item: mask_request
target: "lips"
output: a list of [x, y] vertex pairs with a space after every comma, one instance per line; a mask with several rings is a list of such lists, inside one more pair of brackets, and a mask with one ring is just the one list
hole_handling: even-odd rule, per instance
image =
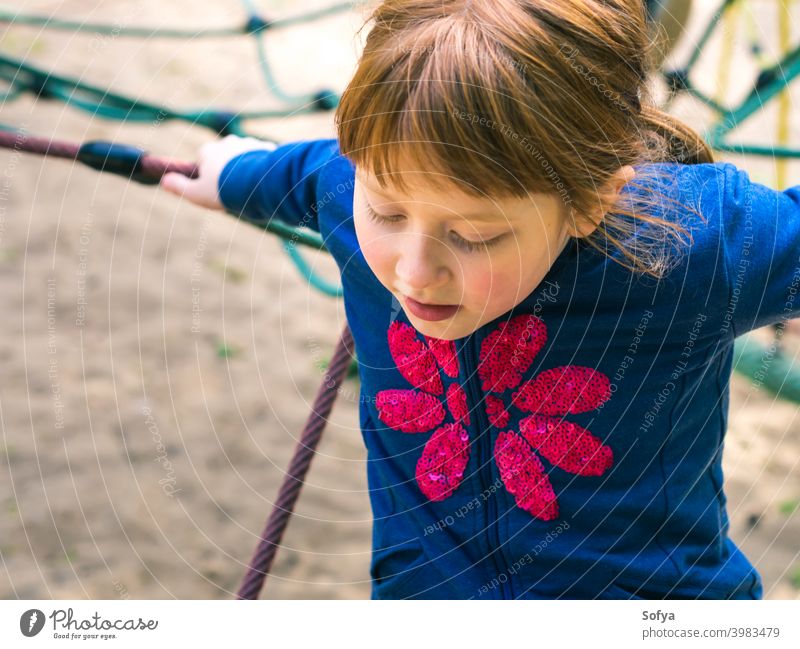
[[409, 311], [419, 318], [429, 321], [440, 321], [452, 317], [459, 309], [461, 305], [436, 305], [421, 303], [409, 297], [404, 296], [405, 303]]

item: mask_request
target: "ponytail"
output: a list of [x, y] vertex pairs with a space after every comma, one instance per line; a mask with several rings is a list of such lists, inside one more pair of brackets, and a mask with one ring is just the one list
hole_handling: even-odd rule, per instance
[[700, 135], [686, 124], [653, 106], [643, 105], [640, 113], [641, 127], [647, 138], [651, 161], [677, 162], [687, 164], [714, 163], [712, 150]]

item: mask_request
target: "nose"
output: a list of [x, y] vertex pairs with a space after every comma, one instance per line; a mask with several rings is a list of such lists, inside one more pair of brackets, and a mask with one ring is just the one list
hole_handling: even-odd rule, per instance
[[451, 274], [446, 262], [447, 251], [441, 243], [433, 237], [419, 233], [403, 235], [402, 241], [395, 267], [395, 274], [401, 285], [401, 290], [405, 289], [411, 292], [419, 293], [444, 286], [450, 279]]

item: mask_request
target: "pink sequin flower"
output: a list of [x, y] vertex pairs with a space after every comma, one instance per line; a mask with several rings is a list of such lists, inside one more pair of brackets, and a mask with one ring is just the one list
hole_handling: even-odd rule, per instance
[[[589, 431], [574, 423], [563, 420], [563, 415], [583, 413], [596, 409], [611, 396], [610, 383], [606, 375], [591, 368], [571, 365], [544, 370], [523, 383], [523, 377], [546, 342], [547, 332], [544, 322], [534, 315], [521, 315], [501, 324], [482, 341], [477, 372], [485, 395], [485, 408], [490, 424], [499, 429], [505, 428], [510, 420], [509, 406], [530, 414], [519, 422], [519, 430], [501, 430], [496, 439], [494, 454], [502, 481], [521, 509], [542, 520], [552, 520], [558, 516], [558, 501], [539, 455], [558, 468], [579, 476], [600, 476], [613, 464], [613, 452]], [[439, 369], [451, 378], [457, 378], [459, 371], [454, 343], [427, 337], [424, 343], [417, 338], [416, 330], [402, 322], [393, 322], [387, 333], [390, 351], [399, 371], [415, 389], [392, 389], [378, 392], [376, 403], [380, 420], [392, 428], [407, 433], [420, 433], [435, 430], [425, 446], [416, 468], [416, 479], [422, 492], [431, 500], [440, 501], [450, 496], [460, 484], [469, 458], [469, 417], [465, 393], [458, 383], [451, 383], [445, 392]], [[444, 424], [448, 409], [454, 421]]]

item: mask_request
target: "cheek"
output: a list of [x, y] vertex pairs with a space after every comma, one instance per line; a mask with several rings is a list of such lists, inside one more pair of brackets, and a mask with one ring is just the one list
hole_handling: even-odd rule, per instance
[[474, 307], [482, 310], [487, 309], [493, 311], [499, 310], [504, 311], [514, 306], [513, 302], [521, 288], [521, 279], [518, 271], [498, 267], [496, 264], [494, 268], [475, 268], [471, 272], [467, 271], [464, 276], [464, 289], [466, 298]]
[[491, 312], [495, 317], [504, 313], [518, 304], [536, 290], [549, 268], [546, 264], [538, 264], [528, 261], [521, 268], [520, 259], [515, 255], [503, 266], [496, 265], [493, 270], [473, 279], [473, 283], [476, 288], [475, 296], [480, 291], [484, 296], [487, 312]]
[[377, 277], [385, 277], [392, 264], [391, 237], [383, 236], [376, 225], [366, 216], [354, 216], [354, 225], [360, 249], [366, 261]]

